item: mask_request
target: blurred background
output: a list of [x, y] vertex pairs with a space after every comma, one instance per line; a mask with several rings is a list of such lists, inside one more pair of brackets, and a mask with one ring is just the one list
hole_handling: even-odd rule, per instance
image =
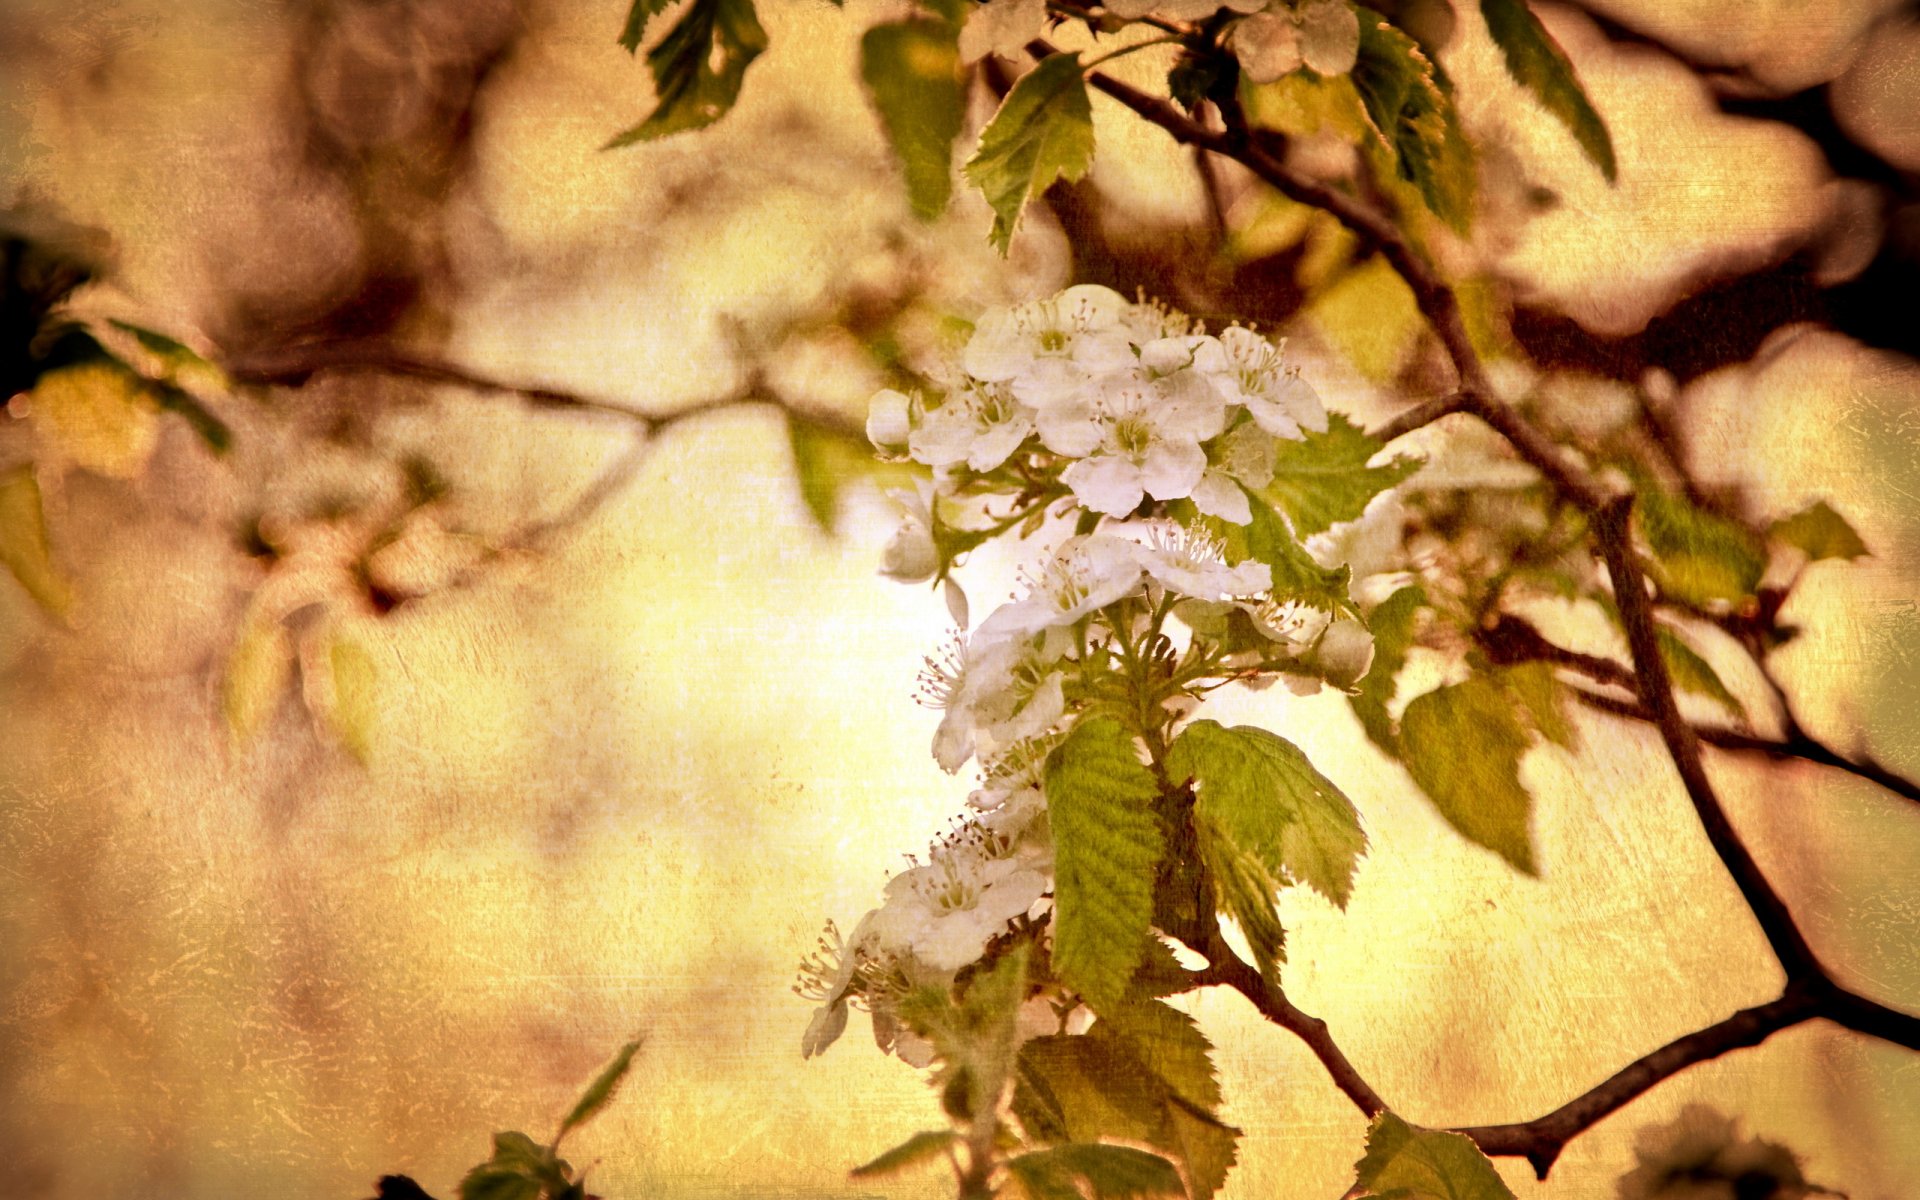
[[[939, 1178], [849, 1184], [845, 1170], [933, 1118], [917, 1074], [854, 1037], [803, 1064], [792, 967], [829, 915], [846, 925], [968, 792], [926, 754], [936, 716], [910, 703], [913, 675], [948, 623], [938, 597], [873, 574], [895, 511], [873, 486], [802, 491], [794, 454], [832, 455], [882, 377], [864, 345], [932, 339], [939, 320], [1091, 278], [1282, 328], [1330, 405], [1375, 421], [1436, 370], [1404, 291], [1311, 215], [1267, 200], [1096, 99], [1099, 167], [1034, 210], [1003, 265], [974, 196], [931, 225], [913, 220], [857, 77], [856, 37], [885, 6], [780, 0], [761, 6], [772, 40], [737, 110], [710, 131], [609, 153], [598, 148], [646, 111], [646, 71], [615, 44], [624, 6], [556, 0], [9, 0], [0, 14], [0, 197], [10, 233], [94, 267], [76, 304], [178, 335], [264, 386], [223, 396], [224, 453], [173, 415], [0, 420], [0, 469], [34, 461], [62, 614], [0, 577], [0, 1194], [24, 1197], [364, 1197], [390, 1171], [445, 1195], [498, 1128], [544, 1133], [578, 1085], [629, 1035], [647, 1038], [628, 1091], [570, 1150], [608, 1198], [941, 1196]], [[1540, 7], [1612, 128], [1621, 178], [1609, 188], [1560, 126], [1515, 88], [1467, 4], [1442, 55], [1483, 152], [1483, 219], [1449, 265], [1510, 297], [1515, 351], [1595, 405], [1622, 379], [1672, 398], [1697, 470], [1775, 516], [1826, 498], [1858, 527], [1875, 557], [1811, 568], [1788, 614], [1809, 631], [1778, 660], [1809, 728], [1910, 774], [1920, 770], [1920, 274], [1920, 14], [1895, 0], [1595, 0]], [[1584, 752], [1530, 755], [1542, 876], [1528, 880], [1451, 832], [1333, 696], [1222, 696], [1218, 716], [1279, 729], [1356, 799], [1374, 843], [1348, 912], [1289, 892], [1289, 986], [1407, 1118], [1432, 1126], [1521, 1120], [1553, 1107], [1659, 1043], [1775, 994], [1779, 975], [1647, 731], [1586, 719]], [[1548, 1183], [1501, 1163], [1519, 1197], [1611, 1197], [1641, 1129], [1704, 1099], [1803, 1156], [1809, 1177], [1858, 1199], [1907, 1197], [1920, 1173], [1920, 1056], [1811, 1025], [1675, 1078], [1571, 1144]], [[1920, 1009], [1920, 809], [1845, 774], [1714, 757], [1734, 817], [1849, 987]], [[1346, 1189], [1365, 1125], [1299, 1044], [1226, 995], [1192, 1001], [1221, 1051], [1230, 1118], [1248, 1132], [1228, 1196], [1330, 1197]], [[817, 437], [765, 404], [722, 407], [639, 436], [630, 418], [469, 385], [504, 379], [655, 414], [729, 397], [775, 398], [817, 419]], [[1728, 678], [1756, 713], [1768, 706], [1758, 681]], [[1154, 83], [1150, 54], [1114, 66]]]

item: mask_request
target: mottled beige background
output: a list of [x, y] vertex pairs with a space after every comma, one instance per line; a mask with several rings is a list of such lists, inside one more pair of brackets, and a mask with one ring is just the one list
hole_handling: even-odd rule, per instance
[[[219, 676], [254, 570], [233, 548], [229, 521], [269, 477], [321, 468], [267, 432], [322, 400], [295, 394], [273, 413], [235, 405], [241, 449], [216, 467], [175, 427], [138, 485], [75, 477], [49, 504], [58, 553], [80, 586], [72, 629], [53, 628], [7, 579], [0, 596], [0, 1196], [358, 1198], [381, 1172], [406, 1170], [443, 1195], [497, 1127], [545, 1129], [570, 1092], [624, 1036], [649, 1036], [629, 1092], [573, 1149], [613, 1198], [941, 1195], [937, 1180], [850, 1186], [845, 1168], [932, 1118], [918, 1077], [853, 1034], [822, 1061], [802, 1063], [791, 966], [828, 914], [847, 922], [967, 792], [926, 757], [934, 716], [908, 703], [911, 676], [945, 621], [935, 598], [872, 573], [890, 516], [876, 496], [856, 497], [842, 540], [822, 538], [800, 508], [778, 423], [763, 412], [722, 413], [665, 435], [630, 488], [558, 549], [359, 626], [379, 664], [379, 718], [365, 767], [319, 733], [290, 699], [261, 741], [233, 746], [220, 716]], [[1336, 696], [1223, 698], [1223, 715], [1284, 730], [1357, 800], [1374, 838], [1350, 912], [1292, 895], [1289, 987], [1408, 1118], [1431, 1125], [1523, 1119], [1555, 1105], [1655, 1044], [1772, 995], [1778, 976], [1648, 734], [1590, 722], [1582, 756], [1541, 749], [1528, 759], [1543, 877], [1527, 881], [1449, 832], [1402, 774], [1368, 748]], [[606, 155], [595, 147], [643, 110], [643, 70], [614, 46], [620, 3], [535, 3], [477, 105], [471, 168], [444, 206], [440, 344], [473, 368], [661, 408], [728, 386], [733, 366], [713, 315], [777, 312], [870, 250], [902, 210], [854, 78], [853, 35], [879, 8], [767, 0], [775, 50], [751, 72], [746, 104], [711, 134]], [[9, 1], [0, 12], [0, 156], [6, 188], [115, 236], [121, 289], [163, 328], [211, 328], [237, 291], [322, 288], [350, 248], [350, 203], [291, 167], [282, 87], [304, 52], [301, 4]], [[1489, 248], [1524, 285], [1601, 330], [1632, 330], [1708, 266], [1755, 262], [1796, 244], [1845, 245], [1844, 197], [1804, 138], [1718, 115], [1693, 73], [1645, 47], [1611, 51], [1578, 14], [1553, 13], [1621, 147], [1622, 184], [1609, 191], [1511, 88], [1472, 27], [1449, 61], [1481, 133], [1562, 189], [1564, 204]], [[1813, 568], [1789, 614], [1814, 630], [1781, 659], [1811, 727], [1917, 772], [1920, 370], [1814, 330], [1697, 384], [1705, 469], [1750, 481], [1770, 513], [1825, 496], [1857, 522], [1876, 558]], [[1503, 1163], [1518, 1196], [1609, 1197], [1637, 1128], [1707, 1098], [1805, 1154], [1811, 1176], [1865, 1200], [1910, 1197], [1920, 1176], [1920, 1056], [1809, 1026], [1686, 1074], [1575, 1142], [1546, 1186]], [[1713, 759], [1735, 817], [1850, 987], [1920, 1008], [1920, 809], [1840, 775]], [[1231, 1118], [1249, 1132], [1231, 1197], [1334, 1197], [1347, 1185], [1364, 1124], [1291, 1037], [1262, 1027], [1235, 997], [1194, 1001], [1222, 1050]], [[374, 440], [422, 445], [462, 465], [459, 482], [507, 511], [549, 505], [618, 447], [608, 427], [451, 391], [381, 421]], [[1607, 1], [1715, 59], [1797, 86], [1842, 72], [1882, 4]], [[1104, 183], [1149, 216], [1191, 214], [1198, 196], [1168, 144], [1100, 109]], [[1913, 150], [1912, 53], [1846, 79], [1871, 138]], [[1335, 403], [1374, 413], [1380, 401], [1299, 330]], [[445, 4], [450, 30], [500, 17], [496, 6]], [[985, 226], [968, 208], [951, 235], [975, 245]], [[1025, 287], [1049, 286], [1043, 243]]]

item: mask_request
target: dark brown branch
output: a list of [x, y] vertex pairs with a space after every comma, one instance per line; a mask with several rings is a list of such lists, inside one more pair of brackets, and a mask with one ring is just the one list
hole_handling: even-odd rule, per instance
[[[1776, 760], [1799, 760], [1836, 769], [1873, 783], [1903, 798], [1920, 803], [1920, 784], [1866, 757], [1850, 758], [1808, 735], [1776, 739], [1709, 725], [1695, 724], [1692, 729], [1696, 738], [1705, 745], [1728, 752], [1760, 754]], [[1576, 698], [1595, 710], [1646, 723], [1653, 723], [1653, 716], [1639, 704], [1575, 687], [1572, 691]]]
[[1226, 985], [1243, 994], [1266, 1019], [1296, 1035], [1322, 1064], [1334, 1084], [1369, 1118], [1389, 1107], [1354, 1066], [1334, 1040], [1325, 1021], [1299, 1010], [1278, 987], [1269, 987], [1259, 972], [1221, 943], [1215, 944], [1208, 966], [1195, 976], [1194, 986]]

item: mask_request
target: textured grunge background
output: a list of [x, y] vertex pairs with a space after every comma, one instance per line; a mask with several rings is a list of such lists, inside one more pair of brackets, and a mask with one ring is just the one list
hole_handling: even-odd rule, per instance
[[[940, 1195], [932, 1179], [854, 1187], [845, 1168], [926, 1123], [930, 1101], [915, 1074], [854, 1038], [803, 1064], [791, 967], [826, 915], [857, 917], [900, 852], [934, 831], [967, 791], [926, 757], [934, 716], [907, 701], [913, 673], [945, 621], [937, 599], [872, 573], [891, 515], [877, 495], [851, 496], [837, 541], [818, 532], [801, 504], [777, 418], [733, 410], [670, 430], [621, 492], [565, 539], [354, 627], [372, 662], [360, 761], [288, 694], [248, 743], [228, 736], [220, 685], [258, 569], [233, 532], [259, 496], [361, 483], [366, 461], [420, 451], [445, 465], [477, 524], [554, 510], [623, 445], [618, 427], [465, 392], [352, 377], [232, 407], [237, 449], [216, 467], [176, 421], [133, 480], [75, 471], [47, 499], [56, 552], [78, 588], [66, 628], [0, 582], [0, 1196], [358, 1198], [390, 1170], [446, 1193], [495, 1128], [540, 1127], [625, 1036], [648, 1035], [631, 1090], [573, 1148], [609, 1198]], [[813, 0], [763, 4], [774, 39], [737, 112], [707, 134], [610, 154], [596, 148], [644, 111], [644, 71], [612, 43], [625, 9], [611, 0], [5, 1], [0, 13], [0, 204], [105, 231], [129, 310], [244, 352], [289, 336], [405, 332], [476, 370], [661, 408], [735, 387], [737, 340], [870, 265], [906, 214], [856, 79], [853, 20]], [[1291, 894], [1289, 987], [1410, 1118], [1434, 1125], [1521, 1119], [1547, 1109], [1659, 1042], [1773, 995], [1777, 974], [1649, 733], [1589, 722], [1584, 753], [1531, 756], [1543, 877], [1525, 880], [1456, 836], [1359, 734], [1338, 698], [1263, 694], [1221, 707], [1286, 732], [1356, 799], [1375, 837], [1349, 913]], [[1920, 26], [1887, 0], [1608, 0], [1544, 13], [1574, 54], [1621, 151], [1621, 185], [1608, 190], [1553, 122], [1521, 100], [1471, 20], [1448, 62], [1491, 157], [1559, 194], [1551, 210], [1490, 217], [1488, 245], [1537, 303], [1600, 335], [1632, 334], [1707, 277], [1789, 259], [1841, 278], [1914, 229], [1795, 130], [1722, 112], [1693, 68], [1624, 32], [1638, 28], [1782, 94], [1831, 83], [1832, 110], [1884, 173], [1920, 169]], [[1686, 382], [1702, 470], [1746, 482], [1768, 513], [1827, 497], [1856, 523], [1876, 557], [1812, 569], [1789, 614], [1811, 631], [1780, 660], [1812, 728], [1920, 772], [1920, 367], [1825, 329], [1797, 326]], [[1810, 1025], [1677, 1078], [1572, 1144], [1547, 1186], [1503, 1162], [1518, 1196], [1609, 1197], [1639, 1128], [1707, 1098], [1806, 1156], [1809, 1176], [1864, 1200], [1909, 1197], [1920, 1174], [1920, 1056]], [[1920, 1004], [1920, 809], [1843, 775], [1714, 759], [1732, 813], [1845, 981], [1891, 1003]], [[1364, 1125], [1297, 1043], [1228, 995], [1195, 1002], [1223, 1050], [1230, 1117], [1250, 1134], [1230, 1196], [1334, 1197], [1346, 1186]], [[1200, 211], [1184, 154], [1100, 104], [1101, 188], [1143, 229]], [[1373, 414], [1381, 401], [1334, 353], [1389, 353], [1403, 333], [1360, 306], [1294, 329], [1334, 404]], [[977, 206], [937, 232], [960, 293], [995, 300]], [[1027, 292], [1058, 282], [1061, 245], [1040, 219], [1014, 258]], [[794, 368], [822, 402], [857, 407], [863, 394], [827, 360]], [[1703, 361], [1697, 338], [1634, 351]], [[1913, 324], [1917, 298], [1879, 319]]]

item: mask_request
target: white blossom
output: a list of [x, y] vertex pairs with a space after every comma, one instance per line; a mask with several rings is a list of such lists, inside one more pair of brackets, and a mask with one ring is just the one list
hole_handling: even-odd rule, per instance
[[1223, 544], [1202, 530], [1158, 521], [1147, 527], [1148, 541], [1139, 548], [1139, 559], [1149, 578], [1180, 595], [1202, 600], [1221, 601], [1265, 593], [1271, 589], [1271, 570], [1266, 564], [1250, 559], [1232, 567], [1225, 561]]
[[882, 949], [909, 954], [928, 966], [943, 971], [957, 970], [979, 959], [992, 939], [1005, 931], [1010, 921], [1025, 914], [1050, 887], [1046, 875], [1015, 858], [994, 858], [969, 844], [934, 854], [929, 863], [906, 870], [887, 883], [884, 903], [874, 916], [873, 930]]
[[955, 772], [974, 754], [990, 754], [1049, 732], [1066, 712], [1062, 676], [1042, 648], [1036, 649], [1031, 638], [1000, 637], [984, 627], [969, 640], [957, 637], [943, 656], [929, 658], [921, 676], [920, 698], [926, 705], [944, 710], [933, 741], [933, 756], [946, 771]]
[[1027, 595], [1001, 606], [980, 624], [980, 636], [1008, 637], [1070, 626], [1081, 618], [1140, 590], [1142, 573], [1134, 543], [1110, 534], [1094, 534], [1069, 538], [1030, 580]]
[[1009, 384], [1015, 396], [1036, 408], [1071, 396], [1099, 374], [1128, 368], [1135, 362], [1134, 351], [1120, 322], [1129, 305], [1116, 291], [1096, 285], [1078, 285], [1051, 297], [1011, 308], [993, 310], [981, 318], [962, 356], [962, 368], [976, 380]]
[[939, 469], [963, 462], [973, 471], [988, 472], [1004, 463], [1035, 428], [1033, 411], [1018, 401], [1004, 384], [971, 381], [948, 396], [940, 406], [927, 412], [907, 440], [913, 459]]
[[1056, 444], [1090, 445], [1088, 456], [1067, 466], [1061, 477], [1085, 508], [1112, 516], [1128, 515], [1147, 495], [1161, 501], [1188, 497], [1206, 472], [1207, 460], [1199, 442], [1218, 434], [1224, 423], [1226, 407], [1216, 391], [1166, 387], [1163, 381], [1131, 378], [1112, 381], [1082, 402], [1071, 417], [1051, 416], [1043, 435], [1051, 448]]
[[1283, 358], [1282, 349], [1252, 331], [1238, 326], [1224, 330], [1217, 340], [1198, 352], [1199, 366], [1211, 376], [1217, 388], [1229, 402], [1243, 405], [1261, 429], [1278, 437], [1299, 440], [1305, 431], [1324, 432], [1327, 428], [1327, 416], [1316, 393]]

